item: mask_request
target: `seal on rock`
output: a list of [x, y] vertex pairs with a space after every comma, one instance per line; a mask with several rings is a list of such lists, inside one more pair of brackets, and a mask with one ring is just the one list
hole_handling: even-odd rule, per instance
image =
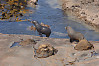
[[54, 48], [51, 44], [43, 44], [37, 45], [37, 43], [34, 47], [34, 51], [35, 53], [34, 57], [37, 58], [44, 58], [54, 55], [58, 52], [58, 50]]
[[47, 38], [48, 37], [49, 37], [51, 33], [51, 29], [45, 26], [42, 26], [41, 23], [40, 25], [38, 21], [32, 21], [30, 22], [34, 24], [36, 29], [39, 33], [39, 34], [42, 38], [42, 34], [45, 34]]
[[84, 39], [84, 35], [82, 33], [74, 31], [70, 26], [68, 26], [64, 28], [67, 30], [68, 36], [70, 37], [70, 41], [72, 44], [73, 41], [77, 41], [78, 42], [83, 39]]

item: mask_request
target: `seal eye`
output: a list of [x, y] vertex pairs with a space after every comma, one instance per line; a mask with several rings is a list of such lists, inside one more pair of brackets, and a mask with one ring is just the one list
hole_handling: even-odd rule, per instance
[[64, 28], [67, 29], [67, 27]]
[[31, 21], [31, 23], [35, 24], [37, 21]]
[[33, 21], [33, 23], [37, 23], [37, 21]]

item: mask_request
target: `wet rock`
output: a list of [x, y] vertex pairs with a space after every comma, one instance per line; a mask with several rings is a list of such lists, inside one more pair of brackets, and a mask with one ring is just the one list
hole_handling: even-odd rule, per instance
[[41, 25], [46, 27], [50, 28], [50, 26], [41, 22]]
[[56, 54], [58, 50], [57, 50], [50, 44], [38, 44], [40, 45], [36, 44], [34, 47], [34, 51], [35, 53], [34, 57], [43, 58], [45, 58], [55, 54], [55, 52]]
[[18, 47], [22, 45], [19, 45], [19, 42], [10, 43], [13, 44], [9, 47], [11, 48], [17, 46], [18, 46]]
[[99, 58], [99, 52], [95, 51], [92, 51], [91, 53], [91, 57]]
[[[72, 15], [77, 18], [83, 21], [80, 22], [84, 22], [84, 23], [90, 25], [88, 26], [95, 27], [93, 29], [97, 31], [99, 31], [99, 26], [98, 28], [99, 22], [99, 16], [98, 18], [99, 14], [99, 1], [97, 0], [61, 0], [63, 1], [62, 8], [66, 14], [71, 15]], [[81, 13], [82, 12], [84, 13]], [[90, 23], [91, 24], [89, 24], [89, 23]]]
[[30, 30], [36, 31], [36, 29], [33, 25], [32, 27], [31, 25]]
[[94, 48], [94, 47], [91, 43], [84, 39], [85, 40], [81, 40], [74, 48], [76, 50], [80, 50], [80, 51], [84, 50], [88, 50]]
[[36, 41], [32, 39], [28, 39], [23, 41], [22, 41], [18, 44], [22, 46], [23, 46], [31, 44], [36, 44], [38, 42], [34, 42]]

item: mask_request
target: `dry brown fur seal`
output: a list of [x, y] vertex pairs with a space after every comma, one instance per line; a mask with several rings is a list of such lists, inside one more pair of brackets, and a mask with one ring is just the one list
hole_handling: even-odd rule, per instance
[[74, 31], [70, 26], [68, 26], [64, 28], [67, 30], [68, 35], [70, 38], [70, 42], [72, 43], [74, 41], [78, 42], [83, 39], [84, 39], [84, 35], [82, 33]]

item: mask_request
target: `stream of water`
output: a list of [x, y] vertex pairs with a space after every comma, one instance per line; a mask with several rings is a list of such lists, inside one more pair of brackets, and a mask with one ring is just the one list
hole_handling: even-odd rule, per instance
[[[46, 24], [50, 25], [52, 32], [50, 36], [52, 38], [69, 38], [66, 31], [64, 27], [68, 26], [68, 25], [70, 26], [75, 30], [82, 33], [83, 35], [84, 33], [84, 35], [87, 40], [98, 41], [99, 41], [99, 33], [89, 29], [85, 26], [80, 23], [74, 21], [70, 19], [69, 20], [67, 15], [64, 15], [63, 11], [62, 11], [61, 7], [58, 2], [60, 1], [57, 0], [39, 0], [38, 2], [38, 6], [35, 8], [29, 7], [25, 8], [33, 11], [35, 12], [31, 14], [29, 13], [26, 14], [21, 18], [25, 19], [36, 20], [41, 23], [42, 21], [45, 25]], [[28, 27], [32, 25], [34, 25], [27, 21], [25, 22], [12, 22], [4, 21], [0, 21], [0, 33], [9, 34], [19, 34], [34, 35], [39, 36], [37, 32], [29, 30]]]

